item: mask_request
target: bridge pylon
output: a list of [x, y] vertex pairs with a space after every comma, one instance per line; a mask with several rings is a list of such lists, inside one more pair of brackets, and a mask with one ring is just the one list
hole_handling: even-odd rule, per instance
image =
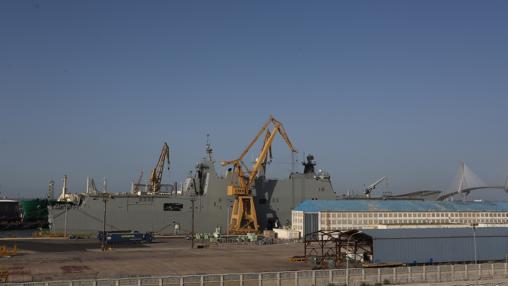
[[453, 199], [454, 195], [463, 194], [464, 201], [466, 197], [472, 191], [480, 190], [485, 189], [504, 189], [508, 194], [508, 176], [504, 186], [490, 186], [486, 183], [478, 176], [463, 162], [461, 162], [457, 175], [454, 180], [451, 186], [449, 191], [445, 194], [437, 198], [441, 201], [448, 199]]

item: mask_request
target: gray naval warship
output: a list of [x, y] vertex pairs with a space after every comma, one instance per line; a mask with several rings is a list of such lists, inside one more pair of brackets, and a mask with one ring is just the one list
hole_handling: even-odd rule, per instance
[[[143, 232], [152, 232], [162, 234], [191, 234], [194, 217], [194, 231], [211, 233], [219, 228], [223, 234], [227, 232], [233, 198], [227, 195], [227, 185], [233, 175], [230, 171], [222, 176], [217, 173], [212, 155], [212, 148], [207, 143], [206, 156], [196, 165], [195, 170], [179, 185], [163, 185], [159, 193], [150, 192], [146, 185], [134, 184], [129, 192], [109, 193], [96, 191], [94, 182], [92, 188], [87, 187], [86, 192], [78, 194], [66, 193], [66, 180], [59, 201], [48, 208], [50, 229], [57, 232], [95, 232], [103, 230], [104, 224], [107, 231], [133, 230]], [[253, 192], [260, 230], [277, 228], [289, 224], [291, 220], [291, 210], [305, 200], [328, 200], [336, 198], [328, 173], [320, 170], [316, 171], [314, 158], [310, 154], [303, 163], [303, 172], [291, 172], [286, 179], [272, 179], [260, 174], [256, 179]]]

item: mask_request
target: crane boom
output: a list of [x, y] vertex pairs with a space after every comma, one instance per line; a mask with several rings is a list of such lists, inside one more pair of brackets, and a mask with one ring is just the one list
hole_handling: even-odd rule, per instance
[[377, 186], [378, 185], [387, 178], [385, 177], [387, 176], [384, 176], [382, 177], [367, 187], [366, 186], [365, 193], [365, 194], [369, 196], [371, 193]]
[[[277, 134], [282, 137], [292, 152], [297, 152], [290, 140], [281, 123], [272, 116], [270, 116], [269, 120], [263, 125], [261, 129], [247, 147], [241, 154], [239, 158], [234, 160], [221, 162], [222, 166], [233, 165], [233, 172], [237, 173], [238, 181], [238, 185], [234, 182], [230, 183], [227, 188], [227, 195], [236, 197], [233, 203], [233, 209], [230, 220], [229, 231], [232, 234], [243, 234], [251, 232], [257, 233], [259, 228], [255, 206], [252, 194], [252, 187], [261, 168], [266, 166], [268, 155], [271, 157], [271, 146]], [[251, 170], [249, 170], [243, 160], [245, 156], [259, 139], [263, 133], [265, 133], [263, 145], [260, 153]], [[270, 124], [274, 125], [272, 131], [269, 130]]]
[[288, 137], [286, 132], [281, 123], [277, 120], [271, 115], [270, 115], [269, 119], [264, 123], [262, 127], [258, 132], [253, 139], [241, 154], [239, 158], [234, 160], [228, 161], [221, 161], [221, 165], [224, 166], [234, 164], [235, 161], [243, 161], [244, 157], [258, 140], [263, 133], [267, 130], [271, 123], [275, 126], [280, 126], [280, 128], [279, 132], [292, 152], [298, 153], [297, 152], [297, 151], [292, 144]]
[[142, 171], [141, 171], [137, 181], [138, 182], [134, 183], [133, 193], [137, 194], [139, 190], [139, 187], [141, 183], [144, 172]]
[[150, 178], [150, 182], [151, 190], [154, 194], [160, 191], [163, 172], [165, 163], [167, 161], [168, 166], [167, 167], [169, 171], [170, 160], [169, 162], [169, 147], [167, 143], [164, 143], [161, 152], [159, 159], [155, 167], [152, 171]]

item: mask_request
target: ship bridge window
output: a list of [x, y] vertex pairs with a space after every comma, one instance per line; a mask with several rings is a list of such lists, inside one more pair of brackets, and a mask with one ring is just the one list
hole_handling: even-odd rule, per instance
[[164, 203], [163, 208], [164, 211], [181, 211], [183, 208], [183, 204], [179, 203]]

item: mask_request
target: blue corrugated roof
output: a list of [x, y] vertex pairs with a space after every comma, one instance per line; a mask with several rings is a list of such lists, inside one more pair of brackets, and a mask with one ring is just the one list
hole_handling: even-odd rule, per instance
[[477, 202], [455, 202], [433, 201], [401, 200], [359, 200], [306, 200], [296, 207], [294, 210], [308, 212], [331, 211], [385, 211], [400, 212], [423, 211], [485, 211], [508, 212], [508, 202], [491, 202], [487, 201]]
[[[360, 231], [372, 237], [374, 239], [389, 239], [412, 238], [437, 238], [444, 239], [454, 237], [462, 237], [473, 236], [473, 232], [471, 227], [457, 228], [413, 228], [391, 229], [365, 229]], [[508, 228], [504, 227], [479, 227], [474, 230], [476, 237], [508, 237]]]

